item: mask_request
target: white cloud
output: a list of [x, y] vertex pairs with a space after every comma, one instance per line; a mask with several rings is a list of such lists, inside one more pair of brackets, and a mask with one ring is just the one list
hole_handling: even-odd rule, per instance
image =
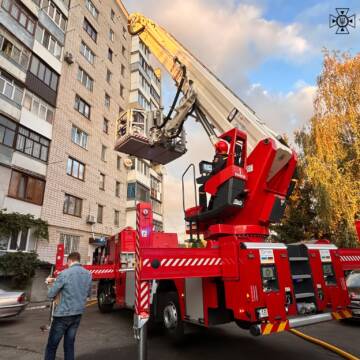
[[284, 25], [278, 22], [268, 20], [262, 17], [263, 11], [260, 6], [245, 4], [239, 4], [231, 0], [222, 1], [218, 0], [175, 0], [171, 1], [165, 0], [137, 0], [133, 1], [124, 1], [131, 11], [141, 12], [161, 25], [176, 37], [187, 48], [222, 78], [229, 79], [228, 84], [237, 86], [246, 83], [245, 73], [260, 64], [267, 57], [272, 56], [296, 60], [304, 56], [309, 48], [309, 44], [301, 35], [301, 26], [297, 24]]
[[313, 110], [313, 102], [317, 87], [307, 84], [301, 79], [294, 84], [294, 90], [287, 93], [270, 93], [259, 84], [252, 85], [245, 95], [246, 99], [250, 106], [256, 109], [259, 116], [277, 132], [280, 134], [287, 133], [290, 137], [294, 130], [301, 127], [311, 118]]

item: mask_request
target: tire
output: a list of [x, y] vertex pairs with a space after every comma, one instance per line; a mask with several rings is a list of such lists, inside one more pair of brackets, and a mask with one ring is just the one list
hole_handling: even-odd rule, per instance
[[160, 311], [162, 322], [162, 324], [166, 334], [172, 343], [178, 344], [182, 342], [184, 338], [184, 324], [181, 317], [181, 313], [178, 299], [178, 295], [176, 291], [171, 291], [169, 292], [165, 292], [160, 294]]
[[112, 311], [114, 306], [114, 303], [112, 299], [111, 288], [110, 284], [105, 284], [107, 285], [104, 285], [99, 288], [97, 297], [98, 303], [98, 307], [101, 313], [108, 313]]

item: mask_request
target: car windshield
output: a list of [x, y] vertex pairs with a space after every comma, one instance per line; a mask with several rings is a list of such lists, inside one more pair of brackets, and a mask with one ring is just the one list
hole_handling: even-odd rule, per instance
[[353, 273], [349, 275], [346, 282], [347, 282], [347, 286], [350, 288], [360, 288], [360, 273]]

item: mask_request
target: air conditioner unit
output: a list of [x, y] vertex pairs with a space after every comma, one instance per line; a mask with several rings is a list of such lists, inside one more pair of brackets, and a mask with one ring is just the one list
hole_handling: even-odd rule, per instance
[[87, 223], [93, 225], [91, 224], [95, 224], [95, 217], [92, 215], [88, 215], [86, 219], [86, 221]]
[[73, 63], [74, 63], [73, 57], [72, 53], [68, 52], [66, 52], [64, 58], [64, 59], [69, 65]]

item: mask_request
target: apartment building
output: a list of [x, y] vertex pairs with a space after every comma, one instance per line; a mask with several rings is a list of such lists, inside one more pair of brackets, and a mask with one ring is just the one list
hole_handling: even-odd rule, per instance
[[[53, 140], [53, 129], [59, 89], [59, 82], [62, 71], [62, 56], [68, 20], [68, 2], [64, 0], [0, 0], [0, 209], [41, 217], [47, 176], [50, 160], [50, 147]], [[9, 237], [0, 237], [0, 251], [27, 251], [36, 250], [37, 242], [30, 230], [14, 233]]]
[[123, 165], [123, 155], [114, 151], [115, 123], [118, 116], [128, 105], [130, 82], [130, 53], [131, 39], [127, 31], [127, 14], [120, 0], [78, 0], [0, 0], [0, 209], [33, 215], [49, 222], [49, 241], [35, 239], [31, 230], [0, 239], [0, 251], [37, 251], [41, 260], [53, 262], [57, 244], [64, 243], [66, 253], [77, 250], [81, 252], [84, 262], [91, 262], [93, 249], [107, 237], [126, 225], [126, 171]]
[[94, 250], [103, 243], [106, 237], [115, 233], [126, 225], [126, 171], [123, 165], [123, 156], [113, 150], [115, 138], [115, 127], [118, 116], [128, 105], [130, 78], [129, 62], [131, 39], [127, 31], [127, 16], [117, 1], [84, 0], [70, 5], [64, 48], [64, 59], [58, 93], [57, 109], [53, 126], [53, 136], [47, 174], [47, 180], [41, 217], [49, 223], [49, 242], [39, 242], [37, 248], [40, 258], [49, 261], [53, 261], [57, 244], [64, 243], [66, 255], [72, 251], [80, 251], [85, 262], [91, 262]]
[[[157, 231], [163, 231], [163, 197], [164, 167], [160, 166], [152, 166], [149, 161], [133, 157], [131, 167], [128, 172], [127, 179], [127, 191], [126, 220], [127, 226], [136, 227], [136, 203], [140, 201], [151, 201], [153, 212], [154, 229]], [[131, 79], [129, 103], [130, 107], [143, 110], [154, 110], [161, 108], [161, 84], [160, 71], [152, 68], [150, 60], [151, 55], [149, 50], [139, 37], [133, 37], [131, 44], [131, 56], [130, 61], [131, 65]]]

